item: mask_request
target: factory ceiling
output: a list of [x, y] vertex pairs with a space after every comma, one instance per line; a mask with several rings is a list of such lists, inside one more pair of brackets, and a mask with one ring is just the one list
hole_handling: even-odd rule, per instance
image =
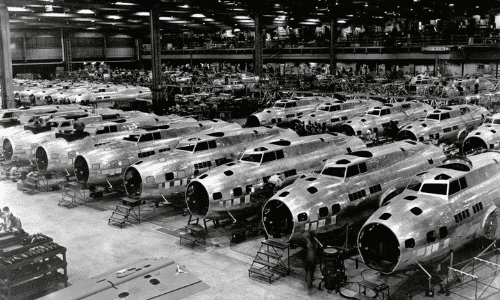
[[153, 6], [160, 12], [160, 27], [165, 32], [176, 32], [184, 30], [191, 30], [198, 32], [224, 30], [237, 28], [245, 30], [254, 28], [254, 16], [256, 12], [261, 12], [266, 26], [318, 26], [329, 24], [332, 13], [337, 16], [338, 23], [351, 24], [379, 24], [391, 20], [402, 18], [424, 21], [435, 19], [469, 18], [473, 15], [494, 15], [500, 12], [500, 0], [481, 0], [469, 1], [447, 0], [327, 0], [180, 0], [163, 0], [159, 1], [131, 0], [116, 1], [102, 0], [2, 0], [8, 6], [11, 29], [57, 29], [61, 28], [78, 30], [121, 31], [149, 32], [149, 13]]

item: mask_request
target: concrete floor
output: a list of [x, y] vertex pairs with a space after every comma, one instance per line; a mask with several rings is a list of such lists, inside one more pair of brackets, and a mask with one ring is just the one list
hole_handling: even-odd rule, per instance
[[[54, 241], [67, 248], [68, 273], [70, 285], [81, 278], [88, 278], [142, 258], [168, 257], [186, 268], [204, 282], [209, 285], [209, 289], [190, 296], [186, 299], [308, 299], [346, 299], [337, 294], [315, 290], [309, 295], [300, 270], [271, 284], [248, 277], [248, 271], [254, 256], [260, 245], [261, 238], [256, 237], [237, 245], [229, 246], [228, 239], [220, 236], [212, 240], [207, 247], [190, 248], [179, 244], [179, 239], [174, 233], [187, 224], [187, 217], [169, 212], [158, 215], [152, 220], [120, 229], [106, 224], [111, 214], [111, 210], [118, 202], [117, 198], [103, 199], [89, 206], [83, 205], [70, 209], [56, 205], [61, 196], [58, 192], [45, 192], [32, 195], [27, 195], [16, 189], [16, 184], [10, 181], [0, 181], [0, 206], [9, 206], [15, 215], [21, 218], [25, 230], [30, 234], [43, 233], [53, 238]], [[348, 273], [348, 281], [357, 282], [366, 279], [380, 283], [384, 282], [399, 289], [396, 294], [402, 295], [407, 290], [412, 292], [414, 299], [424, 299], [425, 278], [419, 275], [409, 276], [382, 276], [362, 265], [357, 270], [353, 260], [346, 261]], [[457, 290], [448, 297], [436, 294], [435, 299], [473, 299], [474, 291], [469, 285], [463, 291]], [[342, 291], [347, 295], [354, 295], [357, 290], [357, 284], [349, 284]], [[487, 299], [500, 299], [500, 295], [496, 294]], [[497, 287], [499, 279], [492, 283]], [[414, 288], [408, 288], [412, 281]], [[316, 275], [320, 276], [319, 270]]]

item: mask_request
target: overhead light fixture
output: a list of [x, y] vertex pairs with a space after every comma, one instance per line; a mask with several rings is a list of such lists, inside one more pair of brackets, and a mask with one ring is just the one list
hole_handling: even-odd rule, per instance
[[149, 16], [149, 12], [138, 12], [134, 14], [137, 16]]
[[122, 2], [116, 2], [113, 4], [117, 5], [128, 6], [132, 6], [137, 5], [136, 3]]
[[122, 19], [122, 17], [117, 15], [108, 15], [107, 18], [110, 19], [116, 20], [121, 19]]
[[234, 19], [244, 20], [249, 19], [251, 18], [248, 16], [234, 16]]
[[32, 10], [29, 10], [23, 7], [8, 7], [8, 11], [11, 12], [29, 12]]
[[212, 22], [216, 21], [212, 18], [206, 18], [202, 20], [204, 20], [204, 21], [208, 22]]
[[43, 13], [41, 14], [40, 15], [40, 16], [47, 17], [72, 17], [72, 15], [63, 13]]
[[87, 9], [82, 9], [77, 12], [79, 14], [94, 14], [94, 11]]
[[88, 27], [87, 30], [95, 30], [99, 28], [96, 27]]
[[181, 8], [189, 8], [189, 5], [185, 4], [185, 5], [178, 6]]
[[338, 20], [337, 23], [345, 24], [346, 22], [346, 20]]
[[196, 18], [205, 18], [205, 15], [198, 13], [191, 15], [191, 17]]
[[169, 21], [176, 20], [176, 18], [172, 17], [160, 17], [159, 19], [163, 21]]

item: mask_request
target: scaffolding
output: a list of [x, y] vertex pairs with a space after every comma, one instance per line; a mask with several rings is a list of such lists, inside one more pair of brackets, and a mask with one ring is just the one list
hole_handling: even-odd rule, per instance
[[[448, 275], [446, 281], [445, 291], [446, 295], [454, 294], [466, 299], [474, 300], [497, 299], [500, 292], [500, 282], [497, 280], [500, 273], [500, 264], [498, 264], [498, 259], [500, 254], [500, 250], [496, 246], [496, 242], [493, 242], [482, 252], [478, 256], [460, 263], [452, 264], [449, 268]], [[470, 293], [472, 286], [474, 293]]]

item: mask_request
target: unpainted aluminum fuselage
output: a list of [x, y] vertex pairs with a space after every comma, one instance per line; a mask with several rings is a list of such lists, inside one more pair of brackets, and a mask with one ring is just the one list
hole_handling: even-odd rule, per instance
[[499, 189], [500, 171], [500, 153], [489, 152], [471, 156], [465, 159], [453, 159], [434, 169], [415, 177], [415, 184], [410, 184], [408, 188], [374, 213], [363, 226], [358, 235], [359, 252], [367, 266], [383, 273], [389, 273], [414, 267], [418, 264], [425, 267], [434, 266], [454, 251], [479, 236], [485, 236], [491, 240], [500, 238], [498, 207], [500, 203]]

